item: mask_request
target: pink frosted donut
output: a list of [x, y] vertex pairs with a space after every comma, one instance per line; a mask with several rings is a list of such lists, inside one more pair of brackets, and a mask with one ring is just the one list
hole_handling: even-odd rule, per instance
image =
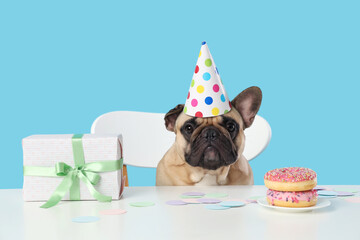
[[308, 168], [298, 167], [289, 167], [285, 168], [276, 169], [269, 171], [265, 174], [264, 179], [265, 186], [272, 190], [283, 191], [305, 191], [313, 189], [317, 183], [317, 178], [316, 173], [312, 170]]
[[293, 207], [297, 208], [304, 207], [308, 207], [316, 205], [318, 195], [316, 190], [305, 191], [301, 192], [281, 191], [277, 191], [269, 189], [267, 192], [267, 200], [269, 204], [277, 206], [286, 207]]

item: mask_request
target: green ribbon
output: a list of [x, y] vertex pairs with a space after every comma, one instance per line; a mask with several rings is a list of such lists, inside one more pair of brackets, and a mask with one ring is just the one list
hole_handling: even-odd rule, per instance
[[97, 162], [89, 163], [85, 163], [84, 153], [82, 141], [83, 134], [75, 134], [72, 138], [72, 142], [74, 161], [75, 167], [72, 167], [63, 162], [59, 162], [55, 164], [55, 167], [46, 167], [24, 166], [24, 176], [33, 176], [56, 177], [64, 177], [64, 180], [59, 185], [46, 203], [41, 206], [41, 208], [49, 208], [56, 205], [64, 196], [68, 192], [70, 192], [70, 200], [80, 200], [80, 180], [84, 182], [93, 197], [101, 202], [111, 202], [111, 196], [106, 196], [98, 192], [94, 187], [99, 181], [100, 177], [99, 172], [106, 172], [115, 171], [121, 169], [123, 164], [123, 159]]

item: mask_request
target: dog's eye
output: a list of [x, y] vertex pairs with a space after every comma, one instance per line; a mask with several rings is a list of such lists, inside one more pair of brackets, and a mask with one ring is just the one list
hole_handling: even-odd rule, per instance
[[194, 130], [192, 125], [188, 124], [185, 126], [186, 133], [187, 132], [189, 134], [191, 134], [193, 131]]
[[226, 127], [228, 128], [226, 129], [230, 132], [233, 132], [235, 129], [235, 124], [233, 123], [228, 123]]

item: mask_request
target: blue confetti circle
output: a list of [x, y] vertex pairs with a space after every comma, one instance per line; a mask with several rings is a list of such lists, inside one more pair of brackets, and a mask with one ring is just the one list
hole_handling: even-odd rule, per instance
[[211, 76], [210, 73], [206, 72], [203, 74], [203, 79], [206, 81], [210, 80]]
[[224, 201], [219, 204], [220, 205], [226, 207], [240, 207], [245, 205], [246, 204], [240, 201]]
[[78, 216], [80, 217], [76, 217], [72, 219], [72, 222], [81, 223], [86, 223], [95, 222], [100, 220], [100, 218], [96, 216]]
[[205, 45], [206, 43], [206, 41], [204, 41], [203, 40], [202, 45]]
[[209, 204], [211, 205], [206, 205], [205, 208], [211, 210], [225, 210], [230, 208], [231, 207], [222, 206], [214, 204]]
[[223, 93], [221, 96], [221, 101], [224, 102], [225, 102], [226, 98], [225, 100], [225, 97]]
[[213, 101], [212, 97], [209, 96], [205, 98], [205, 102], [207, 105], [211, 105], [213, 102]]

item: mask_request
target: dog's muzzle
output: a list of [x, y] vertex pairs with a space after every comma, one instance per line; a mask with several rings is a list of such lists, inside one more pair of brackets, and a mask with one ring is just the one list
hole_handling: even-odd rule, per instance
[[219, 129], [213, 126], [208, 126], [203, 129], [195, 139], [191, 143], [191, 152], [185, 155], [185, 159], [190, 165], [202, 167], [206, 169], [215, 170], [219, 167], [229, 165], [236, 161], [237, 157], [237, 154], [230, 139], [221, 133]]

